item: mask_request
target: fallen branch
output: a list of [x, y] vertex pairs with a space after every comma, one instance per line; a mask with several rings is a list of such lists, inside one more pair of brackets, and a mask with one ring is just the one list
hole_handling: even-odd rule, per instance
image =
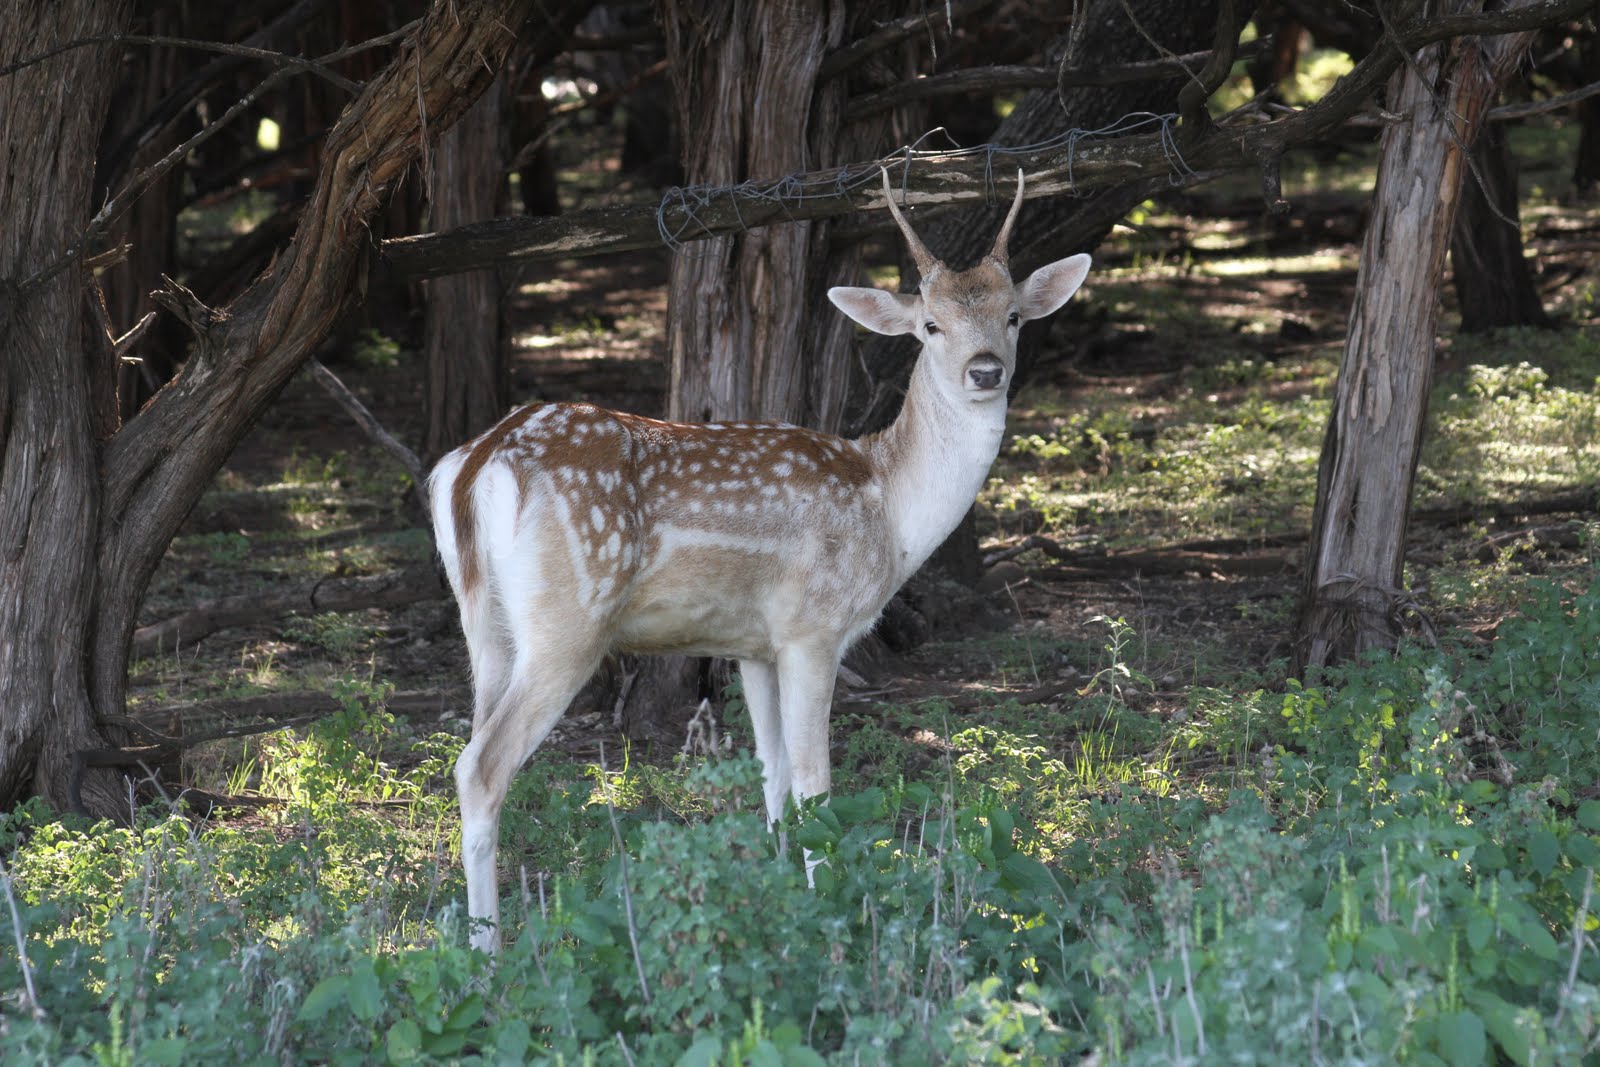
[[[209, 741], [248, 736], [315, 722], [343, 709], [345, 703], [323, 691], [293, 691], [161, 705], [140, 709], [131, 715], [108, 717], [106, 723], [128, 730], [143, 746], [181, 750]], [[388, 711], [402, 717], [437, 712], [452, 704], [468, 705], [466, 694], [453, 690], [431, 689], [393, 692], [382, 702]], [[229, 725], [191, 733], [188, 727], [219, 722]]]
[[1295, 561], [1281, 553], [1265, 555], [1231, 555], [1214, 553], [1156, 550], [1123, 552], [1098, 556], [1064, 556], [1062, 564], [1042, 571], [1040, 576], [1053, 579], [1060, 578], [1167, 575], [1198, 573], [1208, 575], [1242, 577], [1263, 577], [1285, 575], [1296, 568]]
[[379, 421], [350, 389], [318, 359], [312, 358], [308, 362], [310, 370], [319, 383], [374, 442], [400, 462], [409, 473], [416, 488], [420, 493], [426, 482], [426, 472], [417, 454], [388, 432]]
[[446, 597], [449, 593], [432, 563], [377, 575], [337, 579], [324, 579], [276, 594], [245, 594], [203, 601], [183, 614], [136, 629], [132, 645], [135, 655], [145, 655], [186, 642], [190, 644], [226, 628], [263, 621], [291, 613], [310, 614], [378, 608], [392, 608]]

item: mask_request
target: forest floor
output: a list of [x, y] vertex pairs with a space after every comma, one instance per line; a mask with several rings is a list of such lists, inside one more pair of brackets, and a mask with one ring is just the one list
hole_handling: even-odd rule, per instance
[[[1306, 161], [1289, 217], [1268, 218], [1247, 183], [1225, 184], [1150, 205], [1102, 246], [1085, 291], [1041, 333], [1037, 361], [1012, 406], [1009, 443], [980, 502], [979, 529], [988, 572], [977, 589], [915, 580], [907, 596], [921, 644], [862, 660], [835, 697], [834, 762], [843, 787], [943, 759], [952, 733], [1006, 705], [1046, 747], [1069, 753], [1087, 727], [1074, 709], [1087, 697], [1114, 690], [1137, 713], [1168, 724], [1199, 713], [1197, 693], [1247, 677], [1270, 689], [1285, 679], [1319, 446], [1353, 290], [1370, 171], [1360, 159], [1344, 169]], [[158, 730], [191, 734], [335, 708], [348, 687], [383, 691], [415, 735], [464, 731], [471, 714], [465, 651], [452, 602], [429, 574], [432, 545], [406, 473], [365, 436], [308, 374], [299, 376], [249, 435], [175, 540], [147, 601], [144, 622], [191, 619], [139, 654], [132, 673], [133, 712]], [[1600, 477], [1591, 406], [1563, 402], [1590, 391], [1600, 368], [1594, 260], [1600, 219], [1535, 189], [1523, 221], [1540, 290], [1558, 328], [1458, 337], [1446, 290], [1433, 414], [1407, 554], [1415, 634], [1488, 634], [1514, 601], [1494, 584], [1587, 558], [1581, 525]], [[514, 394], [518, 399], [585, 400], [651, 415], [663, 410], [666, 251], [530, 266], [514, 283]], [[381, 334], [352, 332], [323, 358], [401, 441], [421, 440], [421, 360]], [[255, 737], [190, 748], [174, 778], [210, 793], [248, 794]], [[609, 708], [581, 700], [546, 746], [580, 763], [623, 748]], [[665, 726], [633, 741], [631, 759], [668, 760], [684, 746], [688, 706], [653, 717]], [[358, 577], [405, 576], [371, 606], [329, 598]], [[1528, 180], [1559, 188], [1555, 158]], [[748, 726], [729, 715], [728, 734], [748, 746]], [[1171, 766], [1161, 753], [1143, 753], [1144, 768]]]

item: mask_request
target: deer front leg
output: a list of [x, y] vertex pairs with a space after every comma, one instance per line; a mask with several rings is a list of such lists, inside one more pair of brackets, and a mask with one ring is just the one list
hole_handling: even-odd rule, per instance
[[763, 766], [764, 778], [764, 793], [769, 829], [782, 818], [791, 787], [791, 772], [782, 729], [777, 672], [773, 664], [756, 660], [740, 660], [740, 669], [745, 701], [751, 718], [757, 755]]
[[[837, 646], [795, 647], [780, 652], [777, 667], [783, 741], [792, 778], [791, 792], [796, 801], [827, 795], [831, 789], [831, 764], [829, 748], [829, 723], [833, 691], [839, 660]], [[813, 869], [824, 860], [807, 850], [806, 865], [808, 883], [813, 883]]]

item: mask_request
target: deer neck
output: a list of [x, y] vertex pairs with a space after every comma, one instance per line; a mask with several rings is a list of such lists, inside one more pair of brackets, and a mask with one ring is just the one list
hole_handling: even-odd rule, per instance
[[918, 360], [900, 414], [892, 425], [862, 442], [873, 466], [875, 478], [883, 488], [888, 520], [898, 549], [896, 556], [896, 584], [908, 579], [959, 524], [985, 483], [1004, 437], [1006, 408], [1003, 398], [981, 403], [949, 398], [937, 388], [925, 361]]

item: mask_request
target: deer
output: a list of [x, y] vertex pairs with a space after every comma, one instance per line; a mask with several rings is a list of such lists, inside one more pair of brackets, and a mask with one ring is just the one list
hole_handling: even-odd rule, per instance
[[737, 661], [760, 765], [769, 827], [783, 819], [786, 803], [827, 796], [831, 788], [829, 725], [836, 675], [846, 650], [873, 626], [888, 601], [956, 527], [982, 488], [1001, 447], [1020, 324], [1053, 314], [1081, 287], [1091, 264], [1085, 253], [1050, 263], [1014, 284], [1009, 269], [1008, 240], [1023, 201], [1023, 176], [991, 251], [973, 267], [957, 272], [929, 253], [894, 201], [885, 168], [884, 198], [921, 276], [916, 294], [848, 286], [829, 289], [829, 301], [859, 325], [881, 335], [913, 334], [922, 343], [898, 417], [883, 431], [851, 440], [781, 422], [674, 423], [579, 403], [530, 403], [439, 460], [428, 482], [430, 519], [467, 642], [473, 690], [473, 730], [455, 765], [472, 945], [493, 955], [498, 946], [497, 854], [500, 812], [511, 782], [607, 655], [619, 652], [727, 657]]

